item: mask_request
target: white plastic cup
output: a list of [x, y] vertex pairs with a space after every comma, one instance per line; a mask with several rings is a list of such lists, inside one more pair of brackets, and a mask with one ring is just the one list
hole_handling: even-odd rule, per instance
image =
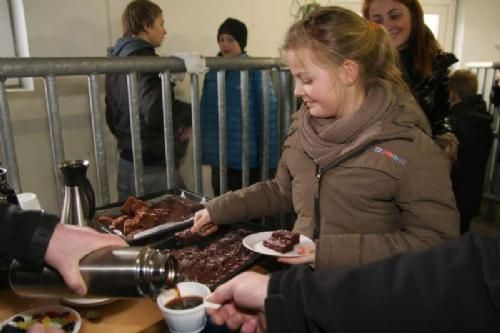
[[42, 211], [42, 209], [37, 197], [38, 196], [34, 193], [27, 192], [23, 193], [17, 194], [17, 196], [20, 206], [23, 210], [35, 210]]
[[[169, 289], [162, 292], [157, 298], [157, 302], [171, 333], [194, 333], [202, 331], [205, 327], [206, 321], [205, 305], [203, 303], [193, 308], [182, 310], [177, 310], [166, 308], [165, 305], [173, 299], [178, 297], [177, 290], [173, 289]], [[177, 284], [177, 288], [180, 294], [180, 297], [193, 296], [199, 296], [203, 299], [211, 293], [209, 288], [205, 285], [197, 282], [182, 282]]]

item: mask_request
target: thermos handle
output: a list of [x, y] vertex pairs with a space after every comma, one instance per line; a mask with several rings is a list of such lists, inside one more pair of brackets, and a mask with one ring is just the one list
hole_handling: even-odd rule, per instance
[[90, 182], [86, 177], [82, 177], [80, 180], [80, 184], [79, 185], [83, 192], [85, 197], [88, 204], [88, 207], [87, 216], [84, 217], [89, 221], [92, 220], [94, 216], [96, 211], [95, 202], [95, 195], [92, 186]]

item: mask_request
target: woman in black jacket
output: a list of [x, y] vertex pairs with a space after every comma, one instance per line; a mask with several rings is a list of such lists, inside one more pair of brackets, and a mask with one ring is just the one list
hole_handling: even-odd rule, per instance
[[432, 128], [432, 134], [451, 160], [456, 160], [458, 142], [449, 119], [448, 84], [449, 67], [458, 61], [454, 54], [443, 51], [431, 31], [425, 24], [423, 18], [423, 10], [418, 0], [364, 0], [363, 13], [364, 17], [384, 26], [387, 30], [394, 45], [399, 51], [404, 78], [412, 91], [417, 101], [429, 120]]

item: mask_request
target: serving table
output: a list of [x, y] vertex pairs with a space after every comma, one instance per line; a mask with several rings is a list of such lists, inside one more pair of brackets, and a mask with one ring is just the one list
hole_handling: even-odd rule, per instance
[[[142, 298], [144, 299], [120, 299], [107, 304], [91, 307], [81, 307], [69, 306], [79, 312], [82, 318], [82, 325], [79, 332], [84, 333], [103, 333], [107, 332], [134, 333], [141, 332], [149, 328], [159, 327], [160, 331], [148, 330], [147, 333], [165, 332], [164, 328], [156, 324], [163, 321], [162, 315], [156, 304], [150, 299]], [[5, 320], [17, 313], [41, 306], [57, 304], [61, 304], [60, 300], [56, 299], [27, 298], [18, 296], [10, 290], [0, 290], [0, 322]], [[93, 321], [86, 318], [88, 311], [96, 311], [100, 317], [100, 319]]]
[[[82, 325], [79, 333], [168, 333], [168, 329], [162, 315], [155, 302], [148, 298], [142, 298], [138, 299], [118, 299], [108, 304], [90, 307], [88, 306], [83, 307], [69, 306], [77, 311], [82, 318]], [[47, 305], [62, 304], [59, 299], [29, 298], [19, 296], [9, 289], [0, 290], [0, 323], [15, 314], [34, 308]], [[98, 313], [100, 317], [98, 320], [90, 320], [86, 317], [89, 311], [94, 311]], [[269, 268], [259, 265], [255, 265], [249, 270], [264, 273]]]

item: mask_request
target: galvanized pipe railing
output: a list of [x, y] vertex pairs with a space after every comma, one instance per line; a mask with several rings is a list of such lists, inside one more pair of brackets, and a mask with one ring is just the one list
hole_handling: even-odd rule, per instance
[[17, 164], [17, 160], [14, 139], [11, 127], [10, 113], [7, 98], [5, 80], [0, 80], [0, 118], [1, 140], [0, 144], [1, 152], [0, 150], [1, 156], [5, 157], [5, 166], [9, 170], [8, 175], [9, 184], [11, 185], [16, 192], [20, 192], [21, 187]]
[[193, 144], [193, 153], [194, 165], [195, 193], [203, 193], [202, 177], [201, 154], [201, 137], [200, 114], [200, 104], [198, 92], [199, 92], [199, 76], [195, 74], [191, 74], [191, 97], [192, 119], [192, 126], [193, 136], [192, 140]]
[[[63, 198], [64, 194], [63, 177], [62, 173], [57, 171], [57, 168], [63, 163], [65, 159], [61, 122], [59, 110], [59, 104], [57, 95], [56, 80], [52, 74], [45, 77], [45, 90], [47, 109], [49, 121], [49, 126], [52, 148], [53, 165], [55, 170], [56, 184], [59, 193], [58, 197], [62, 207]], [[8, 155], [6, 159], [9, 159]]]
[[248, 141], [249, 137], [249, 92], [248, 94], [249, 86], [249, 72], [246, 70], [242, 70], [240, 73], [241, 94], [242, 130], [242, 137], [241, 141], [242, 149], [242, 187], [245, 187], [249, 185], [249, 170], [250, 172], [249, 163], [249, 145]]
[[[124, 73], [133, 72], [163, 72], [167, 69], [173, 73], [186, 71], [184, 63], [180, 58], [172, 57], [86, 57], [84, 58], [0, 58], [0, 77], [6, 78], [13, 77], [25, 77], [66, 76], [96, 74]], [[282, 65], [278, 59], [272, 58], [261, 58], [257, 57], [245, 58], [224, 59], [219, 57], [209, 57], [205, 59], [207, 67], [216, 70], [265, 69], [278, 68]]]
[[481, 94], [487, 103], [489, 111], [493, 116], [493, 132], [494, 136], [489, 159], [486, 170], [486, 177], [484, 185], [484, 198], [487, 199], [486, 204], [486, 212], [485, 216], [486, 220], [494, 221], [496, 213], [496, 208], [495, 204], [500, 203], [500, 186], [496, 183], [500, 182], [498, 171], [498, 156], [500, 148], [500, 108], [491, 102], [490, 95], [495, 84], [495, 79], [500, 73], [500, 62], [472, 62], [465, 64], [465, 67], [476, 73], [478, 80], [478, 94]]
[[97, 75], [92, 74], [88, 76], [89, 93], [90, 109], [92, 126], [95, 160], [97, 167], [97, 180], [101, 195], [98, 204], [103, 205], [110, 202], [109, 187], [108, 178], [106, 170], [106, 152], [104, 146], [104, 138], [101, 126], [102, 121], [100, 104], [99, 101], [99, 89]]
[[278, 119], [279, 128], [281, 129], [279, 139], [280, 137], [280, 143], [284, 142], [291, 121], [289, 116], [292, 114], [292, 110], [297, 110], [295, 99], [293, 95], [292, 83], [292, 79], [289, 70], [280, 70], [279, 74], [280, 82], [279, 92], [280, 100], [280, 111], [278, 114], [279, 118]]
[[131, 137], [131, 143], [133, 154], [134, 178], [135, 192], [136, 196], [142, 196], [143, 192], [143, 164], [142, 155], [141, 134], [140, 121], [139, 106], [137, 80], [137, 72], [133, 72], [127, 75], [127, 80], [129, 104], [129, 113]]
[[167, 183], [167, 187], [170, 188], [174, 182], [175, 161], [174, 160], [174, 140], [173, 125], [172, 104], [169, 102], [173, 100], [170, 77], [170, 73], [167, 71], [162, 73], [161, 72], [162, 90], [163, 115], [164, 125], [163, 123], [164, 135], [164, 141], [166, 161]]
[[[268, 82], [270, 81], [270, 75], [268, 71], [263, 71], [262, 76], [262, 83], [261, 81], [263, 92], [262, 90], [263, 96], [262, 101], [263, 105], [262, 110], [263, 110], [262, 119], [262, 126], [261, 124], [262, 132], [262, 152], [261, 156], [269, 156], [269, 145], [270, 137], [269, 133], [270, 127], [270, 97], [269, 99], [270, 94]], [[262, 179], [267, 180], [269, 173], [269, 159], [266, 158], [262, 160], [261, 167], [261, 171]]]
[[[136, 195], [143, 194], [143, 168], [137, 84], [137, 74], [144, 72], [158, 72], [163, 81], [163, 105], [167, 185], [172, 184], [174, 172], [172, 103], [169, 74], [186, 71], [183, 60], [173, 57], [118, 57], [114, 58], [0, 58], [0, 116], [2, 132], [0, 136], [2, 140], [1, 151], [9, 170], [9, 181], [17, 192], [21, 191], [20, 180], [6, 94], [5, 79], [12, 77], [41, 77], [45, 78], [46, 99], [56, 181], [62, 203], [62, 177], [57, 167], [65, 158], [55, 78], [59, 76], [88, 75], [89, 99], [99, 191], [102, 204], [110, 203], [105, 153], [103, 141], [98, 95], [97, 75], [103, 74], [120, 73], [127, 73], [132, 140]], [[241, 95], [242, 99], [243, 137], [248, 138], [248, 70], [263, 70], [263, 81], [270, 80], [266, 70], [273, 69], [281, 69], [280, 60], [272, 58], [237, 58], [229, 59], [215, 57], [206, 59], [206, 65], [211, 69], [219, 70], [218, 77], [219, 122], [225, 124], [219, 128], [220, 134], [221, 192], [227, 189], [227, 177], [226, 173], [227, 159], [225, 123], [226, 115], [224, 90], [225, 82], [224, 70], [241, 70], [242, 83]], [[195, 191], [202, 194], [201, 151], [200, 107], [198, 94], [199, 78], [198, 74], [191, 74], [191, 93]], [[285, 70], [281, 70], [279, 78], [281, 82], [279, 91], [281, 111], [279, 115], [280, 122], [278, 128], [283, 124], [289, 125], [289, 116], [294, 104], [290, 94], [290, 74]], [[248, 143], [243, 141], [243, 185], [249, 185], [248, 157], [249, 151]], [[269, 93], [268, 84], [263, 84], [264, 110], [269, 109]], [[266, 152], [268, 141], [264, 140], [262, 151]], [[264, 155], [264, 167], [269, 157]], [[284, 132], [281, 127], [280, 138]]]
[[[224, 194], [227, 190], [227, 172], [224, 171], [227, 169], [227, 125], [226, 121], [227, 117], [226, 108], [226, 89], [225, 80], [226, 70], [220, 70], [217, 74], [218, 96], [218, 103], [219, 111], [218, 115], [219, 137], [219, 164], [220, 192]], [[213, 169], [212, 172], [216, 172]]]

